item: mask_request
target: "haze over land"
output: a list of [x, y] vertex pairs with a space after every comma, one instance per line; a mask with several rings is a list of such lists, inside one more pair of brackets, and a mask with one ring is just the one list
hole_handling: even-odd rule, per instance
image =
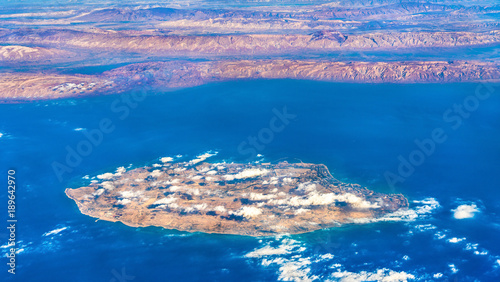
[[279, 78], [306, 79], [348, 82], [388, 82], [392, 83], [497, 81], [500, 77], [497, 47], [500, 43], [499, 13], [500, 6], [492, 1], [354, 1], [320, 1], [280, 2], [278, 6], [256, 1], [238, 1], [218, 6], [200, 1], [165, 4], [117, 2], [113, 4], [61, 5], [44, 7], [11, 5], [0, 17], [0, 70], [1, 99], [6, 102], [125, 92], [137, 86], [147, 85], [161, 89], [195, 86], [206, 83], [238, 79]]

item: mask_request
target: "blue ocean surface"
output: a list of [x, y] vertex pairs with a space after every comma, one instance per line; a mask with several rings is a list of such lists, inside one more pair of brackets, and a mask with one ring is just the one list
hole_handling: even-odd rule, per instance
[[[109, 95], [98, 97], [0, 105], [0, 172], [3, 189], [7, 190], [7, 170], [16, 170], [17, 266], [15, 276], [7, 272], [7, 193], [0, 193], [0, 207], [5, 220], [0, 231], [2, 261], [0, 281], [322, 281], [406, 280], [439, 281], [499, 281], [500, 270], [500, 88], [476, 84], [422, 84], [418, 85], [348, 84], [286, 80], [258, 80], [220, 83], [163, 93]], [[124, 166], [136, 167], [157, 162], [162, 157], [193, 158], [208, 151], [219, 152], [209, 162], [275, 162], [281, 160], [326, 164], [336, 179], [346, 182], [357, 183], [379, 192], [404, 194], [410, 200], [410, 210], [382, 221], [322, 230], [306, 234], [258, 238], [242, 236], [179, 232], [155, 227], [133, 228], [122, 224], [102, 221], [81, 214], [73, 200], [66, 197], [63, 190], [87, 184], [96, 175]], [[89, 133], [95, 133], [104, 122], [109, 130], [93, 143], [80, 158], [67, 160], [69, 152], [79, 150]], [[274, 116], [281, 121], [279, 129], [270, 125]], [[248, 138], [257, 140], [258, 145], [251, 145]]]

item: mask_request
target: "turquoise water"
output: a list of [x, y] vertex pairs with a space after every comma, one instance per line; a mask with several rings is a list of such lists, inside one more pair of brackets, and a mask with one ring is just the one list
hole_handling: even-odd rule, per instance
[[[383, 274], [411, 275], [420, 280], [492, 281], [500, 277], [500, 245], [497, 241], [500, 230], [500, 145], [500, 87], [485, 100], [478, 100], [477, 108], [455, 129], [457, 114], [448, 115], [448, 121], [442, 116], [455, 105], [472, 100], [477, 84], [386, 85], [325, 83], [307, 81], [276, 80], [229, 82], [164, 93], [150, 93], [144, 100], [127, 105], [117, 95], [0, 106], [0, 145], [2, 156], [0, 171], [5, 176], [9, 168], [17, 170], [18, 224], [17, 236], [22, 251], [18, 254], [17, 275], [8, 275], [6, 265], [0, 275], [10, 281], [76, 281], [132, 281], [116, 277], [123, 271], [135, 281], [274, 281], [279, 279], [306, 278], [322, 280], [345, 275], [352, 278], [386, 269]], [[153, 162], [160, 157], [182, 155], [187, 160], [210, 150], [220, 152], [212, 161], [275, 161], [283, 159], [326, 164], [335, 177], [343, 181], [361, 184], [377, 191], [403, 193], [410, 199], [412, 208], [418, 211], [418, 217], [411, 221], [383, 222], [325, 230], [302, 235], [262, 238], [222, 235], [192, 234], [156, 228], [130, 228], [122, 224], [99, 221], [80, 214], [74, 202], [64, 195], [64, 189], [88, 182], [83, 176], [93, 176], [126, 165], [139, 166]], [[391, 187], [385, 177], [387, 172], [398, 173], [399, 155], [406, 159], [418, 148], [414, 141], [430, 138], [437, 127], [448, 137], [403, 181]], [[86, 138], [83, 132], [96, 130], [103, 119], [109, 119], [113, 128], [70, 172], [62, 173], [60, 181], [52, 166], [55, 161], [66, 166], [67, 148], [74, 149]], [[284, 106], [289, 114], [294, 116], [280, 132], [275, 132], [256, 153], [264, 156], [255, 158], [238, 148], [244, 142], [268, 128], [276, 110], [283, 112]], [[455, 219], [452, 210], [463, 204], [477, 207], [473, 218]], [[257, 251], [267, 246], [281, 250], [280, 254], [266, 256]], [[6, 211], [6, 198], [2, 192], [0, 208]], [[2, 239], [9, 235], [3, 230]]]

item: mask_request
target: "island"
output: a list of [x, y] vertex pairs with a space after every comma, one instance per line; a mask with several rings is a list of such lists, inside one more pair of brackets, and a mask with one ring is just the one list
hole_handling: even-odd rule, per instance
[[160, 163], [133, 169], [120, 168], [114, 173], [107, 173], [100, 175], [90, 185], [74, 189], [66, 188], [66, 195], [74, 200], [83, 214], [102, 220], [114, 222], [118, 221], [133, 227], [157, 226], [181, 231], [244, 235], [251, 236], [266, 236], [280, 234], [297, 234], [354, 223], [369, 222], [393, 212], [408, 208], [408, 201], [403, 195], [377, 193], [359, 185], [340, 182], [332, 176], [326, 166], [321, 164], [279, 162], [275, 164], [267, 163], [214, 163], [204, 162], [208, 155], [203, 155], [193, 160], [176, 162], [171, 158], [162, 158]]

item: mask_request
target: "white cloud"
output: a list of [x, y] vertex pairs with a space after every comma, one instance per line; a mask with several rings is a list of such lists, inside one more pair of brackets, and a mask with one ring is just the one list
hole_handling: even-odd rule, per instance
[[98, 179], [107, 180], [111, 179], [114, 175], [113, 173], [108, 173], [110, 172], [102, 174], [101, 175], [97, 175], [97, 177]]
[[162, 172], [159, 170], [153, 170], [149, 175], [156, 178], [162, 175]]
[[171, 157], [163, 157], [159, 160], [164, 163], [172, 162], [173, 160], [173, 158]]
[[299, 190], [305, 191], [308, 192], [316, 191], [316, 184], [307, 182], [305, 183], [300, 183], [297, 188]]
[[244, 256], [246, 257], [257, 258], [266, 257], [264, 256], [280, 255], [289, 254], [293, 251], [292, 250], [300, 246], [296, 240], [286, 238], [281, 241], [279, 246], [275, 248], [271, 247], [272, 246], [267, 245], [259, 249], [257, 249]]
[[126, 171], [125, 167], [121, 166], [123, 167], [118, 167], [116, 170], [116, 174], [120, 175], [126, 172]]
[[300, 281], [302, 282], [313, 281], [313, 277], [308, 277], [311, 270], [309, 266], [311, 263], [309, 259], [305, 258], [300, 258], [295, 261], [288, 261], [282, 264], [279, 269], [280, 273], [278, 279], [282, 281]]
[[[396, 221], [403, 221], [407, 222], [414, 221], [419, 218], [426, 217], [436, 209], [440, 207], [439, 202], [433, 198], [429, 198], [419, 201], [412, 201], [416, 204], [419, 205], [412, 209], [400, 209], [395, 211], [391, 213], [386, 214], [382, 217], [369, 219], [353, 219], [352, 221], [353, 223], [364, 224], [373, 222]], [[432, 226], [428, 226], [429, 229], [436, 229]], [[426, 228], [425, 224], [417, 227], [421, 227]]]
[[288, 245], [284, 244], [286, 245], [280, 245], [279, 247], [275, 248], [269, 247], [271, 246], [266, 246], [262, 248], [255, 250], [254, 251], [247, 254], [246, 257], [250, 257], [259, 258], [264, 256], [288, 254], [290, 251], [294, 246]]
[[236, 179], [241, 179], [252, 178], [268, 174], [269, 172], [270, 171], [266, 169], [250, 168], [242, 171], [236, 174], [232, 175], [226, 175], [222, 177], [226, 180], [229, 181]]
[[193, 209], [194, 208], [198, 210], [205, 210], [207, 208], [207, 204], [205, 203], [201, 204], [193, 205]]
[[174, 192], [185, 189], [181, 186], [173, 185], [174, 186], [170, 186], [168, 189], [172, 192]]
[[142, 196], [143, 192], [141, 191], [124, 191], [120, 192], [121, 196], [124, 198], [136, 198]]
[[443, 277], [443, 274], [441, 273], [437, 273], [433, 275], [433, 278], [439, 279], [439, 278]]
[[358, 273], [346, 271], [342, 270], [342, 265], [337, 263], [332, 264], [331, 269], [335, 269], [335, 272], [326, 277], [322, 275], [314, 273], [314, 264], [334, 259], [333, 255], [329, 253], [321, 255], [305, 256], [307, 249], [304, 244], [298, 241], [291, 239], [287, 236], [277, 236], [271, 241], [265, 242], [263, 247], [256, 249], [244, 256], [248, 258], [259, 259], [262, 266], [276, 265], [278, 269], [277, 272], [279, 281], [376, 281], [406, 281], [412, 279], [416, 279], [414, 275], [402, 271], [400, 272], [385, 268], [377, 270], [373, 272], [362, 271]]
[[465, 238], [458, 238], [454, 237], [450, 239], [448, 239], [448, 242], [453, 243], [457, 243], [465, 240]]
[[246, 218], [252, 218], [260, 215], [261, 213], [262, 215], [262, 211], [260, 208], [249, 206], [243, 206], [245, 207], [241, 207], [238, 211], [232, 213], [236, 215], [242, 216]]
[[123, 200], [118, 200], [116, 203], [119, 205], [126, 205], [132, 202], [130, 201], [132, 200], [126, 199], [121, 199]]
[[105, 190], [106, 189], [98, 189], [91, 195], [98, 196], [99, 196], [103, 194]]
[[450, 269], [452, 272], [453, 273], [455, 274], [456, 273], [459, 271], [454, 264], [450, 264], [448, 265]]
[[216, 206], [213, 210], [221, 213], [225, 213], [226, 212], [226, 208], [223, 206]]
[[330, 205], [336, 202], [346, 202], [357, 208], [377, 208], [380, 206], [377, 204], [371, 203], [353, 194], [349, 193], [342, 194], [338, 195], [334, 193], [327, 193], [323, 194], [313, 191], [306, 195], [301, 197], [297, 196], [292, 197], [286, 200], [285, 199], [275, 200], [271, 200], [270, 203], [281, 205], [286, 204], [298, 207], [302, 206], [321, 205]]
[[171, 196], [167, 197], [157, 200], [153, 203], [154, 205], [163, 204], [169, 204], [174, 202], [177, 201], [177, 198], [173, 197], [169, 197]]
[[218, 152], [210, 153], [208, 152], [201, 155], [197, 156], [197, 158], [190, 161], [187, 163], [190, 165], [196, 164], [205, 160], [210, 157], [217, 155]]
[[426, 198], [426, 199], [418, 201], [418, 200], [413, 201], [413, 203], [420, 204], [420, 206], [416, 207], [415, 210], [417, 214], [422, 215], [428, 214], [432, 212], [436, 209], [440, 207], [440, 205], [438, 201], [434, 198]]
[[69, 227], [63, 227], [61, 228], [52, 230], [52, 231], [47, 232], [42, 235], [42, 236], [46, 236], [55, 235], [67, 229]]
[[101, 184], [104, 189], [109, 190], [113, 190], [115, 187], [112, 182], [108, 181], [104, 181], [106, 182], [102, 182]]
[[[262, 259], [261, 265], [266, 266], [273, 264], [278, 266], [278, 280], [283, 281], [311, 281], [319, 277], [310, 275], [311, 271], [310, 264], [311, 266], [311, 260], [307, 257], [302, 257], [302, 253], [307, 249], [297, 241], [286, 237], [280, 241], [278, 247], [271, 247], [269, 243], [268, 243], [263, 247], [247, 254], [245, 257]], [[280, 237], [276, 237], [276, 240], [280, 240]]]
[[379, 269], [375, 272], [362, 271], [358, 273], [343, 271], [334, 272], [331, 277], [337, 281], [347, 282], [354, 281], [408, 281], [408, 279], [415, 279], [415, 276], [407, 273], [403, 271], [399, 272], [385, 268]]
[[254, 192], [250, 193], [250, 200], [254, 201], [258, 201], [267, 200], [277, 197], [276, 196], [275, 194], [266, 194], [266, 195], [259, 193], [252, 193]]
[[433, 230], [437, 229], [437, 227], [431, 224], [421, 224], [413, 226], [414, 229], [420, 232], [429, 231], [429, 230]]
[[294, 214], [297, 215], [308, 212], [309, 211], [311, 210], [308, 209], [300, 208], [296, 210], [295, 210]]
[[227, 181], [231, 181], [235, 179], [234, 176], [235, 175], [223, 175], [222, 178]]
[[452, 210], [454, 213], [454, 218], [457, 219], [461, 219], [472, 218], [476, 215], [474, 214], [480, 211], [479, 210], [475, 204], [469, 204], [471, 205], [464, 204], [459, 206], [456, 209]]

